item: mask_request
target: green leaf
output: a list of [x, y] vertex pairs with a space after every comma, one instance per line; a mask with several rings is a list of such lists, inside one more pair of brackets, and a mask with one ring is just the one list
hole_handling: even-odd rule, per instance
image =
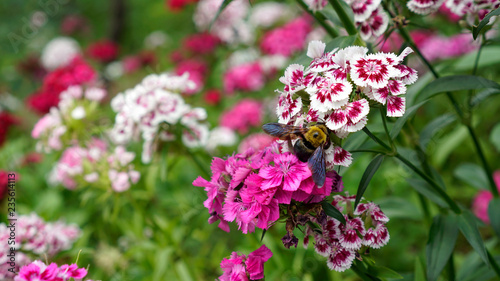
[[486, 174], [482, 168], [475, 164], [471, 163], [463, 163], [454, 170], [454, 175], [458, 178], [472, 186], [481, 189], [487, 189], [489, 185], [488, 179]]
[[[486, 89], [480, 92], [473, 97], [470, 103], [471, 108], [476, 106], [489, 97], [495, 94], [499, 94], [500, 93], [500, 89], [490, 88], [488, 89]], [[500, 53], [500, 48], [499, 51]]]
[[489, 262], [483, 240], [479, 232], [476, 222], [476, 218], [471, 212], [467, 210], [463, 210], [462, 214], [458, 215], [458, 225], [461, 232], [475, 251], [476, 251], [484, 262], [489, 266]]
[[212, 26], [215, 22], [224, 9], [229, 5], [232, 0], [224, 0], [218, 10], [211, 22], [209, 26], [209, 31], [212, 27]]
[[323, 209], [327, 215], [338, 220], [343, 224], [345, 224], [346, 223], [344, 215], [336, 208], [331, 204], [325, 201], [321, 202]]
[[444, 128], [455, 121], [456, 120], [456, 116], [457, 115], [449, 113], [451, 114], [445, 114], [441, 116], [440, 116], [429, 123], [424, 127], [420, 133], [420, 136], [419, 143], [422, 149], [425, 151], [428, 145], [431, 141], [434, 136]]
[[371, 179], [376, 172], [380, 166], [384, 158], [384, 154], [378, 154], [370, 163], [367, 167], [362, 176], [360, 183], [358, 187], [355, 201], [354, 208], [354, 210], [359, 203]]
[[498, 123], [493, 129], [490, 135], [490, 140], [493, 145], [494, 145], [498, 152], [499, 151], [500, 153], [500, 123]]
[[420, 220], [422, 219], [422, 214], [420, 210], [415, 205], [415, 204], [406, 199], [399, 197], [394, 197], [386, 196], [374, 202], [384, 211], [384, 214], [392, 219]]
[[458, 234], [458, 230], [456, 217], [452, 215], [447, 216], [437, 215], [433, 220], [429, 234], [429, 239], [427, 243], [426, 250], [427, 276], [428, 280], [431, 281], [437, 280], [440, 274], [450, 257], [454, 249]]
[[326, 48], [325, 49], [326, 51], [330, 51], [336, 48], [345, 48], [345, 47], [353, 45], [355, 41], [357, 36], [355, 35], [351, 35], [353, 36], [340, 36], [335, 38], [326, 44]]
[[445, 208], [448, 206], [446, 202], [430, 187], [428, 183], [421, 179], [409, 178], [408, 177], [407, 181], [415, 190], [433, 202], [442, 207]]
[[490, 202], [488, 208], [488, 215], [490, 219], [490, 223], [497, 236], [500, 237], [500, 198], [493, 198]]
[[493, 81], [482, 77], [470, 75], [453, 75], [439, 78], [435, 80], [430, 83], [422, 90], [416, 100], [425, 100], [430, 98], [440, 93], [446, 92], [450, 92], [462, 90], [471, 90], [487, 88], [493, 88], [500, 89], [500, 85]]
[[496, 16], [500, 15], [500, 8], [497, 8], [486, 15], [481, 22], [477, 26], [473, 26], [472, 31], [473, 29], [473, 36], [474, 40], [478, 38], [477, 37], [479, 33], [484, 26], [489, 23], [489, 21], [492, 16]]
[[393, 270], [389, 268], [380, 266], [373, 265], [369, 265], [368, 268], [367, 272], [369, 276], [374, 276], [372, 277], [383, 279], [381, 280], [388, 279], [403, 279], [403, 278], [400, 274]]
[[413, 106], [406, 110], [405, 114], [400, 118], [398, 118], [391, 130], [390, 135], [391, 139], [395, 139], [397, 137], [406, 121], [413, 116], [420, 107], [428, 101], [423, 101]]
[[[478, 69], [485, 67], [492, 66], [496, 65], [500, 63], [500, 56], [498, 56], [500, 50], [500, 46], [490, 45], [492, 46], [482, 46], [481, 52], [479, 60], [477, 64]], [[466, 73], [472, 70], [476, 64], [477, 51], [465, 55], [458, 58], [455, 64], [451, 66], [455, 73]]]
[[423, 265], [423, 263], [420, 258], [416, 258], [415, 260], [414, 279], [412, 280], [417, 281], [427, 281], [425, 275], [426, 277], [425, 271]]

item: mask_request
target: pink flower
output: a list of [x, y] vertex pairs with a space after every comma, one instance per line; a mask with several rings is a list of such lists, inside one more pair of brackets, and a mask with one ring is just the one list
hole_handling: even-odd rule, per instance
[[241, 134], [247, 133], [250, 127], [255, 127], [261, 125], [263, 112], [263, 105], [259, 102], [255, 100], [248, 99], [244, 99], [237, 103], [234, 107], [228, 111], [222, 113], [221, 118], [220, 125], [237, 131]]
[[360, 57], [351, 62], [351, 77], [355, 84], [362, 86], [370, 86], [375, 88], [379, 88], [384, 87], [388, 84], [389, 78], [395, 76], [395, 71], [392, 65], [387, 63], [383, 55], [377, 54], [372, 54]]
[[81, 279], [85, 277], [87, 274], [87, 270], [84, 268], [78, 268], [77, 264], [73, 264], [69, 265], [65, 264], [66, 265], [62, 265], [59, 269], [59, 272], [57, 276], [58, 278], [62, 278], [64, 280], [69, 280], [69, 278]]
[[366, 41], [373, 41], [382, 35], [383, 35], [387, 28], [389, 21], [389, 17], [385, 11], [380, 6], [371, 13], [370, 17], [363, 21], [357, 21], [355, 25], [360, 26], [360, 34], [362, 39]]
[[221, 281], [242, 281], [255, 280], [259, 280], [264, 278], [264, 263], [272, 257], [272, 253], [264, 244], [260, 248], [252, 252], [247, 256], [243, 255], [239, 255], [236, 251], [232, 253], [229, 259], [223, 259], [220, 265], [223, 271], [223, 275], [219, 277]]
[[204, 95], [204, 99], [207, 104], [211, 105], [215, 105], [219, 104], [222, 95], [221, 94], [219, 90], [215, 89], [210, 89], [212, 90], [208, 90]]
[[259, 63], [254, 62], [252, 63], [248, 63], [235, 66], [228, 70], [224, 75], [223, 81], [224, 87], [224, 91], [228, 94], [232, 94], [238, 90], [247, 92], [260, 90], [264, 85], [265, 79], [263, 71]]
[[[493, 196], [491, 192], [486, 190], [481, 190], [476, 196], [473, 201], [472, 206], [472, 210], [476, 216], [482, 220], [484, 222], [488, 224], [490, 223], [490, 219], [488, 215], [488, 207], [490, 203], [490, 202], [493, 198]], [[493, 177], [497, 187], [500, 193], [500, 170], [498, 170], [494, 172]]]
[[195, 55], [204, 55], [212, 53], [215, 49], [220, 43], [220, 40], [215, 36], [211, 34], [207, 33], [197, 33], [199, 34], [194, 34], [184, 39], [183, 45], [184, 49], [188, 50], [190, 52]]
[[413, 12], [419, 14], [425, 15], [426, 14], [432, 13], [438, 10], [441, 5], [443, 4], [444, 0], [411, 0], [407, 2], [407, 4], [408, 8]]
[[88, 55], [92, 58], [102, 63], [107, 63], [114, 60], [118, 55], [119, 50], [119, 46], [114, 42], [105, 39], [97, 42], [95, 42], [88, 46], [87, 51]]
[[188, 89], [184, 92], [187, 94], [193, 94], [200, 91], [204, 84], [205, 76], [207, 72], [207, 66], [204, 62], [196, 60], [187, 60], [182, 62], [177, 66], [175, 71], [177, 75], [181, 75], [185, 73], [189, 73], [189, 78], [195, 85], [195, 87], [191, 89]]
[[312, 175], [306, 163], [299, 161], [295, 155], [291, 154], [277, 154], [274, 159], [275, 166], [269, 166], [264, 168], [259, 171], [259, 176], [265, 179], [260, 189], [264, 190], [283, 185], [283, 190], [288, 191], [296, 191], [299, 187], [301, 182]]
[[58, 267], [56, 263], [52, 263], [48, 266], [42, 262], [37, 260], [28, 265], [23, 266], [20, 270], [18, 275], [13, 279], [16, 281], [51, 281], [55, 280], [58, 272]]
[[260, 45], [262, 52], [266, 54], [276, 55], [277, 54], [289, 57], [298, 51], [303, 49], [305, 46], [306, 37], [312, 29], [312, 27], [308, 19], [304, 17], [300, 17], [288, 23], [282, 27], [270, 31], [264, 35]]
[[251, 148], [252, 148], [256, 151], [258, 151], [262, 150], [266, 147], [270, 146], [274, 140], [274, 138], [264, 133], [255, 133], [248, 136], [244, 139], [243, 139], [238, 147], [238, 153], [242, 153], [246, 151]]

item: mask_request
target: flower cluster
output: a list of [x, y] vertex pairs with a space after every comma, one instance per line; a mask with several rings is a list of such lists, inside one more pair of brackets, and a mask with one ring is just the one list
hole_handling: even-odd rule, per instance
[[98, 139], [92, 139], [88, 147], [73, 146], [66, 149], [55, 167], [53, 174], [53, 178], [54, 182], [60, 183], [65, 187], [69, 189], [74, 189], [85, 184], [95, 186], [107, 190], [111, 187], [116, 192], [122, 192], [128, 190], [132, 184], [137, 183], [140, 177], [140, 173], [136, 171], [131, 163], [135, 157], [134, 153], [126, 151], [124, 147], [120, 146], [116, 147], [113, 152], [109, 152], [105, 142]]
[[[406, 92], [406, 85], [414, 83], [418, 77], [415, 70], [401, 63], [411, 51], [408, 47], [398, 56], [392, 53], [386, 53], [368, 54], [368, 49], [364, 47], [353, 46], [325, 53], [325, 43], [318, 41], [312, 41], [309, 45], [307, 55], [313, 59], [310, 65], [306, 69], [303, 65], [293, 64], [286, 69], [284, 76], [279, 79], [285, 86], [280, 95], [277, 112], [279, 122], [285, 124], [292, 124], [296, 126], [303, 126], [311, 122], [322, 122], [340, 138], [346, 138], [349, 133], [361, 130], [366, 124], [370, 106], [369, 102], [365, 97], [387, 106], [387, 116], [396, 117], [402, 116], [405, 111], [405, 98], [400, 96]], [[328, 165], [338, 165], [349, 166], [351, 162], [350, 154], [338, 146], [334, 145], [325, 151]], [[302, 99], [309, 100], [304, 103]]]
[[265, 33], [261, 41], [260, 47], [263, 54], [276, 55], [282, 55], [286, 57], [290, 57], [296, 52], [304, 49], [306, 42], [306, 38], [312, 29], [312, 25], [309, 19], [305, 17], [299, 17], [282, 26]]
[[262, 121], [263, 109], [263, 105], [259, 102], [255, 100], [249, 99], [241, 99], [233, 108], [228, 111], [224, 112], [221, 117], [220, 125], [237, 131], [241, 134], [244, 134], [248, 132], [249, 127], [254, 127], [260, 125]]
[[147, 163], [151, 161], [155, 143], [158, 139], [164, 141], [171, 141], [176, 139], [176, 133], [181, 129], [183, 143], [188, 147], [197, 147], [206, 145], [209, 134], [208, 126], [200, 121], [206, 120], [206, 111], [202, 108], [191, 108], [178, 93], [192, 89], [196, 86], [189, 79], [187, 74], [180, 76], [165, 74], [158, 75], [153, 74], [144, 78], [142, 82], [133, 88], [117, 95], [111, 102], [113, 110], [117, 113], [114, 126], [110, 133], [112, 140], [118, 144], [124, 144], [141, 137], [144, 141], [142, 156], [142, 162]]
[[[15, 262], [17, 267], [27, 264], [31, 261], [30, 255], [40, 256], [45, 255], [51, 257], [62, 251], [70, 249], [72, 245], [80, 235], [80, 229], [75, 225], [68, 225], [60, 221], [52, 223], [48, 223], [44, 221], [34, 213], [27, 215], [20, 215], [17, 219], [15, 242], [16, 251], [16, 258]], [[7, 244], [11, 231], [3, 222], [0, 226], [0, 241], [6, 242], [1, 244], [0, 259], [0, 279], [4, 280], [13, 277], [13, 274], [7, 270], [11, 267], [9, 263], [11, 258], [8, 255], [12, 246]]]
[[260, 90], [264, 86], [265, 82], [265, 75], [262, 67], [259, 62], [249, 62], [236, 65], [228, 69], [223, 78], [224, 90], [227, 94], [233, 94], [236, 90], [241, 91], [248, 92]]
[[59, 267], [56, 263], [51, 263], [49, 266], [39, 260], [33, 262], [20, 268], [20, 270], [17, 276], [15, 276], [14, 281], [65, 281], [71, 278], [78, 280], [82, 280], [86, 276], [88, 272], [85, 268], [79, 268], [77, 264], [70, 264], [72, 265], [65, 264]]
[[279, 204], [291, 205], [292, 199], [296, 202], [315, 203], [320, 202], [333, 191], [338, 192], [343, 189], [339, 175], [335, 171], [327, 172], [325, 185], [320, 188], [314, 183], [311, 172], [306, 163], [301, 162], [294, 154], [288, 152], [280, 153], [276, 144], [260, 151], [250, 149], [241, 154], [236, 154], [226, 159], [214, 158], [211, 167], [213, 176], [209, 182], [199, 176], [192, 184], [205, 188], [208, 198], [203, 204], [210, 212], [209, 224], [220, 220], [219, 227], [225, 231], [229, 232], [228, 222], [236, 221], [238, 227], [243, 233], [254, 232], [256, 227], [267, 230], [280, 216]]
[[60, 94], [72, 85], [81, 85], [87, 83], [91, 84], [95, 82], [97, 74], [81, 57], [77, 56], [72, 59], [68, 65], [62, 66], [51, 72], [44, 78], [42, 88], [36, 93], [29, 97], [27, 101], [30, 107], [41, 113], [45, 113], [49, 112], [50, 108], [56, 106], [59, 102]]
[[407, 2], [408, 9], [415, 13], [425, 15], [436, 12], [443, 4], [449, 9], [451, 13], [459, 17], [464, 17], [469, 25], [472, 26], [476, 24], [478, 20], [480, 21], [491, 11], [500, 7], [500, 1], [498, 0], [445, 0], [411, 0]]
[[264, 264], [267, 260], [271, 258], [273, 254], [264, 244], [260, 248], [252, 252], [247, 256], [233, 252], [229, 258], [224, 258], [220, 265], [223, 271], [223, 275], [219, 277], [219, 281], [236, 281], [259, 280], [264, 278]]
[[[37, 150], [47, 152], [54, 150], [60, 150], [66, 145], [70, 144], [78, 134], [86, 134], [83, 129], [97, 120], [98, 116], [98, 109], [99, 103], [107, 94], [105, 90], [93, 87], [84, 89], [82, 86], [71, 86], [61, 93], [60, 100], [57, 107], [52, 107], [49, 112], [36, 123], [31, 133], [33, 138], [39, 140], [37, 144]], [[77, 139], [81, 140], [86, 139], [83, 137]]]
[[[326, 216], [322, 211], [315, 216], [309, 214], [299, 215], [298, 224], [305, 225], [304, 234], [304, 244], [307, 248], [311, 237], [314, 239], [314, 248], [317, 253], [327, 258], [327, 264], [330, 269], [341, 272], [351, 267], [353, 261], [358, 253], [363, 253], [369, 248], [377, 249], [387, 244], [389, 238], [389, 234], [385, 224], [390, 220], [380, 209], [377, 205], [372, 202], [360, 203], [352, 212], [355, 196], [344, 195], [335, 195], [332, 203], [339, 211], [343, 212], [346, 223], [344, 224], [334, 218]], [[287, 240], [284, 237], [283, 241], [286, 245]], [[295, 237], [295, 247], [298, 241]], [[290, 238], [293, 234], [288, 235]]]

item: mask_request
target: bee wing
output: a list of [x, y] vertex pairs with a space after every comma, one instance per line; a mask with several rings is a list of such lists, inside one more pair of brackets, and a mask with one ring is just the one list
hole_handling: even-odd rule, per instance
[[323, 147], [321, 146], [314, 151], [313, 155], [309, 158], [308, 162], [308, 166], [312, 173], [313, 180], [318, 187], [320, 188], [324, 185], [326, 177], [325, 157]]
[[309, 129], [296, 126], [288, 125], [277, 123], [267, 123], [262, 126], [262, 129], [268, 134], [272, 136], [277, 137], [281, 139], [289, 139], [291, 135], [294, 135], [304, 133]]

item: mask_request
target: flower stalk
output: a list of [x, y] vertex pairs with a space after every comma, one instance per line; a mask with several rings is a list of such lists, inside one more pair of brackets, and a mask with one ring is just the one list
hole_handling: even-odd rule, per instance
[[314, 12], [310, 10], [306, 3], [303, 2], [303, 0], [296, 0], [299, 5], [309, 14], [313, 17], [314, 17], [317, 22], [323, 27], [332, 38], [338, 37], [339, 35], [338, 31], [326, 22], [324, 15], [318, 12]]

